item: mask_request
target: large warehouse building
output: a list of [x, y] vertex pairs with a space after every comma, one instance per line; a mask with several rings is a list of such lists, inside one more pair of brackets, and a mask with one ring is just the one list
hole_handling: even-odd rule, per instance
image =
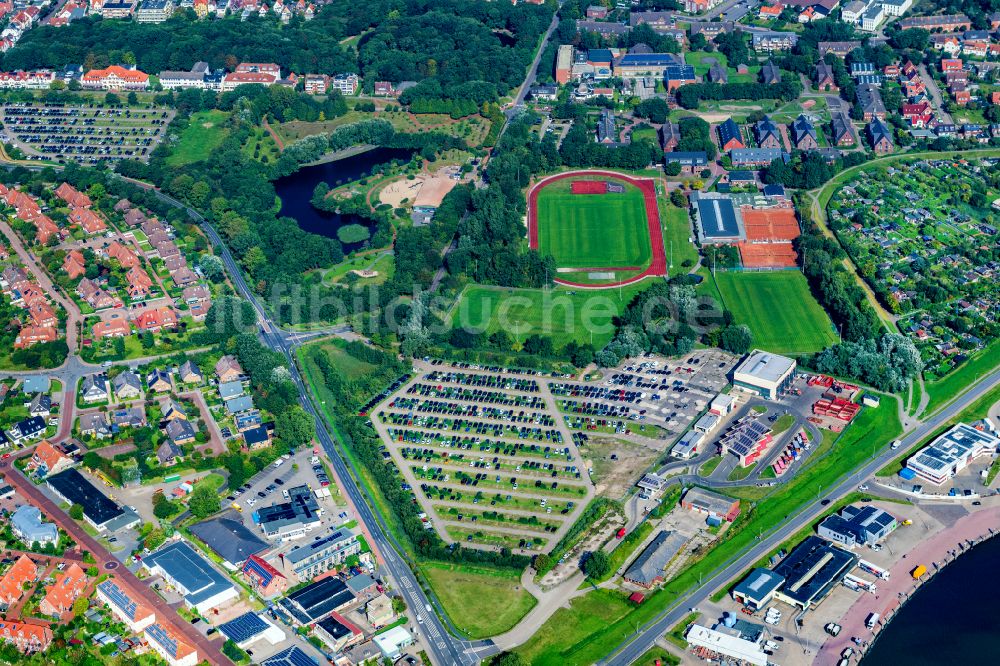
[[773, 573], [783, 578], [784, 582], [775, 593], [776, 598], [789, 604], [806, 610], [819, 603], [857, 562], [859, 557], [817, 536], [809, 536], [773, 568]]
[[691, 197], [691, 204], [694, 210], [699, 243], [706, 245], [714, 245], [736, 243], [746, 240], [746, 234], [740, 210], [729, 196], [724, 194], [695, 192]]
[[781, 393], [789, 387], [794, 377], [796, 363], [794, 359], [755, 349], [734, 371], [733, 383], [735, 387], [755, 393], [767, 399], [776, 400]]
[[909, 459], [906, 465], [911, 473], [933, 484], [940, 485], [952, 478], [960, 471], [966, 467], [978, 456], [999, 450], [1000, 440], [992, 433], [962, 423], [955, 426]]

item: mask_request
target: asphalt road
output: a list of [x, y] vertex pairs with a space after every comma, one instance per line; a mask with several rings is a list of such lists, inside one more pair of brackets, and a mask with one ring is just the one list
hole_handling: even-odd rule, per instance
[[[201, 226], [221, 257], [238, 291], [255, 308], [261, 325], [260, 336], [265, 344], [285, 355], [292, 378], [299, 391], [303, 408], [316, 419], [316, 439], [322, 445], [349, 500], [358, 513], [358, 519], [366, 525], [374, 541], [372, 545], [381, 556], [390, 577], [414, 614], [419, 618], [417, 629], [425, 638], [424, 643], [434, 663], [442, 665], [477, 664], [480, 655], [484, 656], [498, 652], [491, 641], [470, 642], [455, 638], [447, 631], [438, 615], [425, 609], [432, 603], [424, 593], [401, 553], [402, 549], [394, 542], [380, 517], [375, 514], [351, 474], [346, 461], [340, 454], [339, 447], [312, 403], [307, 385], [298, 371], [293, 355], [298, 336], [279, 329], [246, 283], [240, 268], [215, 230], [199, 213], [169, 196], [154, 190], [157, 197], [166, 202], [183, 209]], [[350, 330], [348, 325], [327, 330], [331, 333]]]
[[656, 641], [685, 617], [691, 608], [695, 608], [718, 589], [732, 580], [805, 526], [815, 521], [823, 510], [823, 500], [836, 501], [852, 491], [862, 480], [871, 476], [888, 463], [929, 436], [941, 426], [1000, 383], [1000, 370], [996, 370], [978, 381], [973, 387], [955, 401], [901, 438], [902, 445], [896, 450], [886, 448], [861, 468], [830, 489], [817, 488], [817, 498], [735, 560], [712, 575], [699, 586], [683, 597], [615, 649], [611, 656], [599, 663], [611, 666], [626, 666], [633, 663], [654, 645]]

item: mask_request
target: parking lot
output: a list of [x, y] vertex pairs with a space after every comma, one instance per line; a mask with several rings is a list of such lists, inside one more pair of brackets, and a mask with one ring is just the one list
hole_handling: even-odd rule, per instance
[[421, 505], [427, 530], [435, 529], [443, 539], [485, 549], [508, 547], [520, 552], [538, 552], [554, 546], [595, 492], [571, 434], [560, 413], [544, 375], [496, 368], [482, 368], [427, 361], [417, 362], [417, 372], [371, 414], [373, 423], [386, 445], [383, 456], [399, 468], [401, 489], [414, 491]]
[[4, 130], [3, 140], [12, 142], [26, 153], [60, 161], [70, 160], [89, 165], [102, 161], [115, 161], [123, 159], [147, 160], [149, 155], [162, 139], [174, 114], [173, 110], [116, 108], [93, 105], [83, 106], [68, 106], [60, 104], [33, 104], [17, 103], [4, 105], [0, 117]]

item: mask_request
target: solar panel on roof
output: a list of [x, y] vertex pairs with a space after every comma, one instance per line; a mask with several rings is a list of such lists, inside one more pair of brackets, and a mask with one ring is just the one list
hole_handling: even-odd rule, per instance
[[317, 666], [319, 664], [298, 647], [293, 646], [284, 650], [261, 662], [262, 666]]
[[237, 643], [241, 643], [254, 637], [267, 630], [268, 624], [253, 612], [249, 612], [219, 626], [219, 631], [232, 640]]
[[178, 651], [178, 647], [176, 639], [170, 635], [164, 627], [157, 622], [146, 629], [150, 637], [157, 641], [170, 655], [176, 656]]

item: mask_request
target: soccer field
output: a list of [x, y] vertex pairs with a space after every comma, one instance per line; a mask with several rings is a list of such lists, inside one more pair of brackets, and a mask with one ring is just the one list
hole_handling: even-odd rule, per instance
[[645, 268], [651, 261], [652, 253], [643, 194], [637, 187], [626, 184], [624, 193], [593, 194], [574, 194], [570, 192], [571, 180], [567, 179], [546, 185], [538, 191], [537, 210], [539, 252], [552, 254], [560, 268]]
[[549, 290], [533, 289], [512, 289], [473, 285], [466, 288], [450, 315], [449, 324], [453, 327], [461, 326], [490, 333], [502, 328], [520, 342], [533, 333], [551, 337], [556, 348], [563, 347], [567, 342], [592, 343], [598, 350], [609, 342], [615, 331], [613, 320], [636, 294], [649, 286], [645, 281], [618, 288], [595, 290], [584, 290], [561, 287]]
[[745, 324], [752, 330], [755, 347], [778, 353], [795, 354], [816, 352], [836, 342], [837, 336], [826, 313], [810, 293], [805, 277], [799, 271], [774, 271], [770, 272], [717, 272], [715, 279], [726, 309], [732, 312], [737, 323]]

